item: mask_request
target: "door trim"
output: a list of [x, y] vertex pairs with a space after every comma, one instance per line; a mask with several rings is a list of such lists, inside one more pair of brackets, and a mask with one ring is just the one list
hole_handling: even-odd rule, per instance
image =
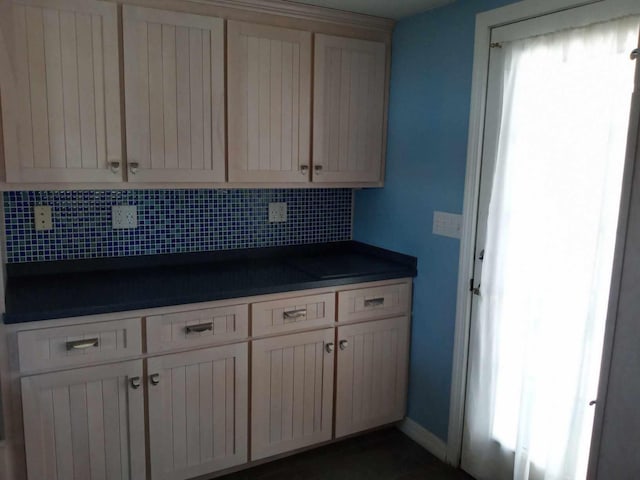
[[[456, 466], [460, 466], [463, 433], [471, 309], [471, 294], [469, 290], [469, 282], [473, 275], [475, 242], [477, 225], [477, 213], [480, 188], [480, 172], [485, 126], [485, 111], [488, 81], [491, 34], [493, 29], [514, 23], [593, 4], [615, 5], [620, 3], [616, 0], [525, 0], [510, 5], [478, 14], [476, 20], [471, 101], [461, 239], [459, 262], [450, 405], [446, 462]], [[607, 371], [611, 354], [615, 314], [610, 304], [603, 354], [602, 371]], [[592, 452], [597, 451], [602, 426], [603, 396], [601, 387], [599, 396], [602, 401], [597, 404], [593, 436]], [[617, 299], [621, 264], [619, 257], [619, 241], [616, 246], [616, 258], [614, 266], [611, 297]], [[621, 219], [628, 207], [629, 199], [630, 179], [625, 177], [621, 202]], [[600, 383], [605, 385], [607, 379], [603, 377]], [[622, 232], [626, 227], [620, 226], [618, 233]], [[596, 461], [591, 457], [589, 466]], [[630, 170], [627, 164], [625, 175]]]

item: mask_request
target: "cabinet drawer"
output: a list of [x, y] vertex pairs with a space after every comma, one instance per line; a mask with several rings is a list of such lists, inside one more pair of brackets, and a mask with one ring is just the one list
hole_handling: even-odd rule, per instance
[[146, 321], [147, 339], [147, 352], [157, 352], [188, 347], [212, 345], [226, 341], [245, 338], [248, 334], [248, 305], [235, 305], [234, 306], [220, 307], [187, 311], [147, 317]]
[[122, 320], [49, 328], [19, 332], [17, 336], [21, 371], [47, 369], [105, 361], [141, 354], [141, 319], [135, 318]]
[[365, 320], [410, 313], [410, 284], [406, 283], [399, 283], [385, 286], [343, 291], [338, 293], [338, 314], [339, 322]]
[[309, 296], [305, 296], [252, 304], [252, 335], [256, 336], [265, 334], [287, 332], [308, 328], [332, 325], [335, 320], [335, 293], [328, 293]]

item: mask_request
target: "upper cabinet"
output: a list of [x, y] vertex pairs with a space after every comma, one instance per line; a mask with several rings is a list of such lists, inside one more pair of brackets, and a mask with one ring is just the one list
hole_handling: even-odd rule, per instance
[[389, 51], [392, 21], [309, 6], [273, 5], [260, 1], [247, 7], [220, 0], [205, 2], [159, 2], [181, 11], [155, 9], [153, 0], [8, 0], [14, 15], [0, 18], [0, 95], [4, 155], [0, 155], [0, 176], [4, 158], [6, 184], [0, 188], [26, 188], [33, 183], [47, 184], [47, 188], [94, 188], [103, 184], [207, 187], [240, 186], [288, 187], [293, 186], [366, 187], [383, 186]]
[[13, 1], [13, 14], [14, 44], [13, 53], [15, 89], [9, 95], [14, 95], [11, 103], [15, 108], [8, 108], [9, 100], [3, 96], [3, 119], [6, 175], [7, 181], [16, 183], [87, 182], [108, 182], [121, 181], [122, 154], [117, 5], [109, 2], [60, 0], [40, 1]]
[[311, 62], [311, 32], [228, 21], [228, 104], [229, 142], [229, 181], [234, 182], [282, 182], [291, 183], [308, 182], [310, 178]]
[[123, 17], [127, 150], [128, 182], [225, 182], [224, 72], [224, 21], [219, 18], [129, 6], [123, 6]]
[[386, 58], [386, 45], [383, 43], [317, 34], [315, 38], [313, 140], [313, 181], [323, 183], [350, 182], [381, 183], [383, 179], [384, 153]]

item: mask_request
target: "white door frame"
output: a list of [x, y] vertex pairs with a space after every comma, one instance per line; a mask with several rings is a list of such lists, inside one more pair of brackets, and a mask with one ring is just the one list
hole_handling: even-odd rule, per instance
[[[456, 312], [447, 450], [446, 461], [455, 466], [460, 465], [463, 432], [471, 310], [470, 281], [473, 275], [478, 203], [480, 188], [480, 172], [485, 124], [485, 109], [488, 81], [491, 34], [493, 29], [518, 22], [592, 4], [602, 4], [597, 7], [603, 10], [638, 11], [637, 0], [526, 0], [478, 14], [476, 23], [471, 104], [461, 240], [458, 275], [457, 301]], [[616, 245], [616, 253], [601, 372], [608, 372], [613, 342], [613, 332], [621, 268], [620, 239]], [[604, 407], [604, 396], [601, 392], [606, 392], [607, 375], [602, 375], [599, 390], [599, 401], [596, 407], [592, 447], [592, 453], [598, 451], [602, 425], [602, 414]], [[621, 207], [621, 218], [625, 218], [624, 213], [628, 208], [631, 180], [627, 175], [630, 161], [627, 157]], [[597, 455], [592, 455], [590, 461], [590, 472], [594, 470]], [[619, 227], [618, 238], [624, 238], [626, 224]]]

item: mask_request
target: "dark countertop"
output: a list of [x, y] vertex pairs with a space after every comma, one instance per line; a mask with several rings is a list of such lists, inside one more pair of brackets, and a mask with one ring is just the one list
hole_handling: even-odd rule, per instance
[[3, 319], [6, 324], [202, 302], [284, 292], [417, 276], [417, 258], [352, 241], [323, 244], [214, 252], [128, 257], [104, 259], [15, 264], [7, 264], [6, 312]]

